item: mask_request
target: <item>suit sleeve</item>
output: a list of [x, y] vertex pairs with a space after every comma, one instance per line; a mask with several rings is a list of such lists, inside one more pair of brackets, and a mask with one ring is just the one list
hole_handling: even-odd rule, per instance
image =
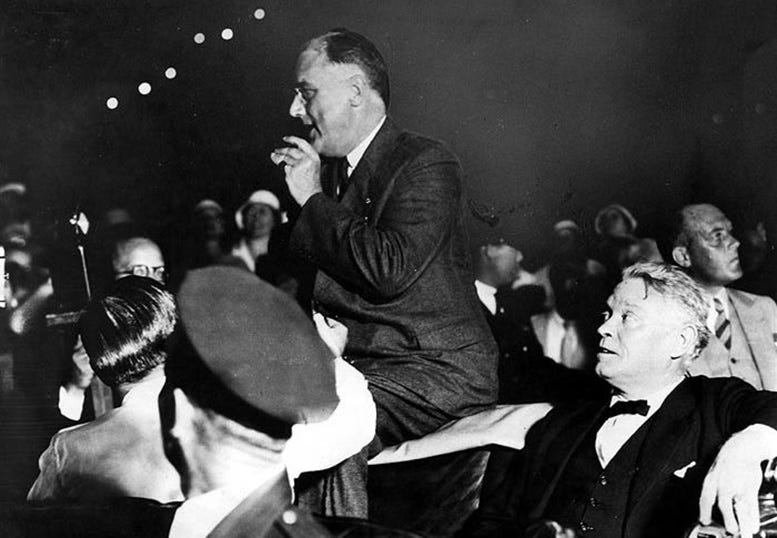
[[413, 284], [449, 239], [453, 222], [457, 217], [461, 193], [461, 168], [455, 157], [441, 146], [433, 144], [404, 162], [395, 173], [388, 188], [391, 192], [376, 224], [370, 223], [350, 209], [321, 194], [314, 194], [302, 208], [299, 219], [292, 233], [292, 247], [345, 287], [351, 287], [366, 296], [386, 300], [401, 294]]
[[755, 424], [763, 424], [777, 430], [777, 392], [757, 390], [747, 383], [736, 378], [729, 379], [711, 380], [719, 383], [718, 394], [711, 404], [715, 405], [719, 420], [724, 430], [731, 434], [741, 430], [748, 426]]

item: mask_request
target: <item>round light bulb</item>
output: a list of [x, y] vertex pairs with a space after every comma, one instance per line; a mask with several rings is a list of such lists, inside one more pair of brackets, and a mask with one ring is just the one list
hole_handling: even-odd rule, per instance
[[168, 79], [173, 79], [177, 76], [177, 72], [175, 68], [173, 67], [168, 67], [165, 71], [165, 77]]
[[111, 97], [106, 100], [106, 104], [107, 108], [111, 110], [114, 110], [118, 107], [119, 103], [118, 99], [115, 97]]
[[232, 39], [234, 35], [233, 31], [229, 28], [225, 28], [221, 33], [221, 36], [223, 40], [227, 41]]
[[262, 20], [266, 15], [266, 13], [264, 9], [258, 8], [260, 9], [255, 10], [254, 15], [254, 17], [258, 20]]
[[205, 39], [205, 35], [202, 33], [198, 33], [196, 34], [195, 34], [193, 39], [196, 44], [200, 44], [204, 43]]
[[138, 87], [138, 92], [142, 95], [148, 95], [151, 91], [151, 85], [147, 82], [142, 82]]

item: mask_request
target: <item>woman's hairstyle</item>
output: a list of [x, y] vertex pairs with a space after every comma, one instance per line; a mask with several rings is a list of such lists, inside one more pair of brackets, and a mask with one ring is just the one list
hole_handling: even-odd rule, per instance
[[173, 295], [154, 279], [134, 276], [128, 276], [115, 282], [106, 294], [90, 302], [81, 317], [79, 324], [82, 341], [96, 375], [106, 384], [113, 387], [125, 383], [140, 380], [153, 368], [164, 363], [167, 355], [165, 348], [168, 337], [173, 333], [176, 323], [176, 308]]

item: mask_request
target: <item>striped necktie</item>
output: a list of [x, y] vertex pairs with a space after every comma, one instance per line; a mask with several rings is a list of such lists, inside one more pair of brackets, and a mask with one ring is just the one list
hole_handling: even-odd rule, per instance
[[731, 350], [731, 327], [730, 322], [726, 315], [722, 301], [718, 297], [714, 297], [714, 304], [717, 314], [717, 318], [715, 328], [715, 332], [717, 337], [723, 344], [727, 350]]

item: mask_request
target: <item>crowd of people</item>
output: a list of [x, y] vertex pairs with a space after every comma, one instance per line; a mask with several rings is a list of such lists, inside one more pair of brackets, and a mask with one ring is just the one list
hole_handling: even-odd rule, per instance
[[[681, 536], [695, 525], [715, 520], [729, 532], [759, 532], [759, 487], [775, 473], [768, 462], [777, 458], [777, 281], [774, 256], [762, 224], [736, 238], [729, 217], [710, 203], [679, 206], [654, 237], [640, 237], [636, 217], [619, 203], [603, 207], [591, 224], [564, 219], [548, 230], [549, 259], [526, 261], [518, 249], [501, 241], [481, 246], [472, 267], [462, 206], [462, 171], [456, 156], [441, 142], [402, 130], [389, 115], [390, 85], [383, 57], [367, 37], [338, 28], [308, 41], [299, 56], [290, 115], [304, 123], [308, 137], [287, 136], [269, 158], [280, 167], [299, 213], [288, 219], [275, 192], [256, 190], [231, 214], [217, 200], [203, 199], [191, 208], [189, 233], [174, 246], [135, 221], [126, 209], [109, 209], [91, 226], [81, 214], [59, 227], [37, 229], [25, 187], [17, 182], [0, 186], [0, 243], [5, 249], [7, 308], [2, 311], [0, 374], [0, 528], [13, 536], [409, 536], [414, 534], [480, 536]], [[431, 440], [444, 447], [425, 463], [422, 474], [459, 472], [436, 497], [415, 502], [421, 521], [375, 506], [393, 501], [374, 492], [381, 475], [370, 467], [389, 451], [411, 453]], [[537, 404], [530, 416], [512, 412]]]

